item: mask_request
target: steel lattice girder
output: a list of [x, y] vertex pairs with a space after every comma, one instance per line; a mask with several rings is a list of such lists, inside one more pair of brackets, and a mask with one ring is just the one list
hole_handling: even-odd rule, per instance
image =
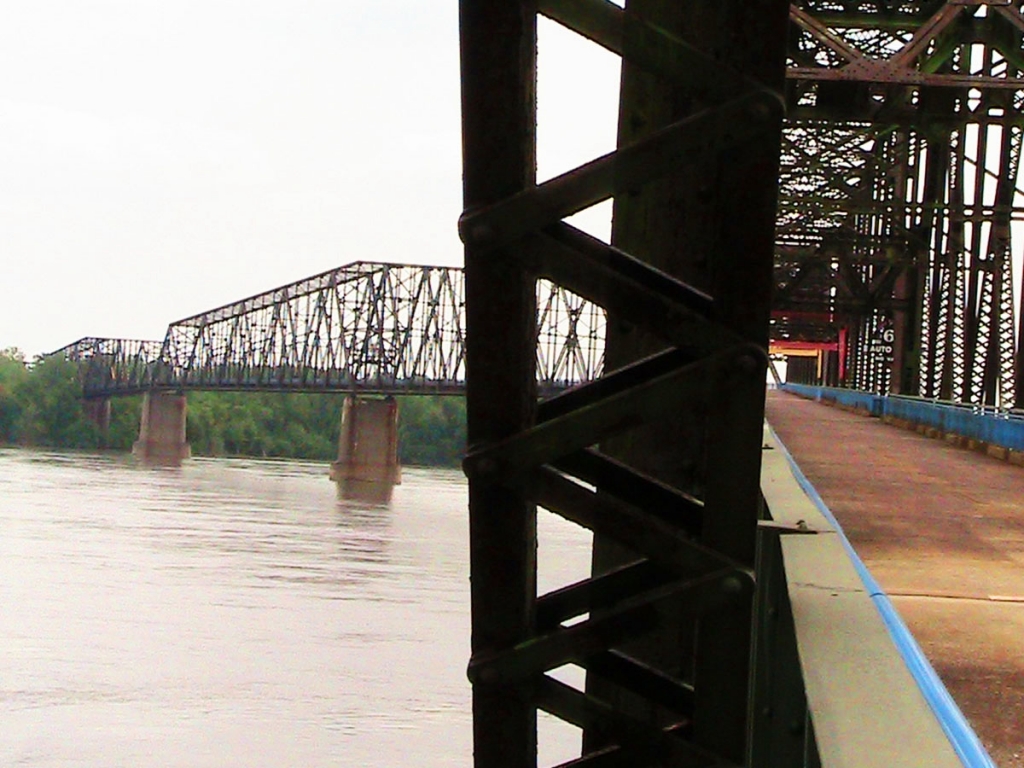
[[417, 389], [442, 391], [462, 388], [462, 279], [457, 270], [359, 262], [170, 324], [163, 354], [169, 366], [169, 381], [188, 388], [235, 388], [404, 391]]
[[[965, 400], [1013, 403], [1020, 373], [1020, 333], [1015, 341], [1013, 292], [1022, 278], [1012, 273], [1010, 222], [1021, 218], [1018, 172], [1024, 93], [1021, 2], [821, 2], [806, 0], [792, 5], [787, 86], [788, 130], [783, 165], [777, 257], [779, 309], [829, 316], [832, 333], [842, 325], [850, 331], [854, 384]], [[892, 323], [900, 330], [894, 380], [889, 382], [890, 363], [873, 352], [872, 335]], [[788, 322], [778, 330], [789, 337], [812, 336], [822, 330]]]
[[151, 388], [158, 373], [162, 342], [153, 340], [139, 340], [86, 337], [44, 356], [64, 359], [76, 365], [78, 378], [86, 398], [104, 397], [115, 392], [132, 393], [142, 392]]
[[[464, 274], [461, 268], [358, 262], [172, 323], [163, 342], [87, 338], [54, 353], [78, 364], [85, 397], [138, 393], [154, 388], [177, 389], [355, 391], [368, 392], [461, 394], [465, 389], [464, 314]], [[550, 393], [598, 377], [603, 366], [605, 314], [599, 306], [549, 281], [537, 282], [537, 370], [539, 390]]]

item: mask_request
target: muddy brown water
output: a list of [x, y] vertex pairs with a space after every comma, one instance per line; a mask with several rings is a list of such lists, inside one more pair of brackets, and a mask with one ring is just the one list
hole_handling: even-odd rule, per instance
[[[470, 689], [465, 672], [469, 651], [469, 580], [465, 482], [460, 472], [407, 468], [388, 505], [341, 500], [322, 465], [302, 462], [192, 459], [179, 469], [145, 468], [122, 456], [0, 449], [0, 766], [204, 767], [470, 765], [472, 755]], [[575, 527], [544, 514], [541, 518], [541, 586], [551, 588], [584, 576], [589, 568], [589, 537]], [[542, 717], [540, 757], [550, 765], [578, 755], [579, 733]]]

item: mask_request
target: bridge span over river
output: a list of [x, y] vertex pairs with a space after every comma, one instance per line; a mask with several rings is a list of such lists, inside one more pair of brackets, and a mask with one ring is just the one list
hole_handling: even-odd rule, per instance
[[[340, 392], [372, 394], [462, 394], [465, 389], [465, 296], [463, 268], [356, 262], [170, 323], [162, 341], [86, 337], [52, 353], [77, 363], [86, 400], [153, 391], [215, 390]], [[541, 280], [537, 292], [537, 377], [539, 391], [549, 393], [599, 376], [603, 361], [605, 311], [560, 286]]]
[[[357, 396], [417, 394], [456, 395], [466, 391], [464, 274], [462, 268], [357, 262], [170, 323], [162, 341], [85, 337], [51, 354], [75, 362], [88, 410], [101, 422], [109, 417], [109, 398], [144, 393], [146, 397], [136, 453], [159, 460], [178, 460], [188, 454], [185, 430], [185, 392], [192, 390], [304, 392], [342, 392], [351, 395], [345, 407], [339, 457], [332, 470], [335, 476], [353, 474], [356, 478], [397, 477], [397, 411], [394, 402]], [[553, 283], [537, 281], [536, 350], [537, 392], [546, 395], [600, 376], [603, 363], [605, 316], [602, 308]]]

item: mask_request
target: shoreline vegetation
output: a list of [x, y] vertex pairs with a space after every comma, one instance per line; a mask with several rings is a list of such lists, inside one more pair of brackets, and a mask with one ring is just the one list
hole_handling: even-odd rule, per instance
[[[293, 458], [331, 461], [335, 459], [344, 395], [335, 393], [189, 392], [187, 434], [194, 455]], [[138, 434], [142, 396], [112, 397], [110, 426], [104, 446], [99, 429], [84, 413], [74, 364], [55, 358], [41, 358], [29, 364], [19, 350], [11, 348], [0, 350], [0, 444], [76, 449], [105, 449], [129, 451]], [[443, 396], [399, 396], [399, 458], [403, 465], [458, 466], [465, 447], [465, 403], [463, 397]]]

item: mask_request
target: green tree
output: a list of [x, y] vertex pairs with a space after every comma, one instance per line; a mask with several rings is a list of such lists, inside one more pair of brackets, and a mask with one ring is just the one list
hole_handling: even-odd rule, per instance
[[466, 431], [465, 424], [465, 398], [445, 396], [408, 396], [399, 399], [399, 449], [400, 459], [403, 464], [450, 466], [458, 464], [465, 452]]
[[77, 368], [74, 363], [55, 357], [38, 358], [30, 368], [30, 373], [15, 390], [15, 396], [21, 408], [18, 440], [27, 444], [69, 448], [94, 448], [99, 445], [99, 428], [85, 417], [81, 405], [81, 387], [77, 378]]
[[22, 352], [15, 348], [0, 349], [0, 443], [14, 442], [19, 439], [22, 406], [16, 394], [30, 375]]
[[111, 399], [111, 418], [106, 443], [107, 448], [117, 450], [130, 450], [138, 437], [140, 424], [142, 396], [137, 394], [132, 396], [116, 397]]
[[[287, 457], [327, 460], [335, 458], [345, 395], [336, 393], [196, 392], [189, 393], [187, 434], [195, 455], [234, 455]], [[18, 349], [0, 350], [0, 441], [68, 448], [95, 448], [102, 442], [99, 428], [84, 415], [76, 365], [59, 358], [41, 358], [28, 366]], [[399, 398], [399, 452], [402, 463], [424, 465], [453, 465], [459, 462], [465, 448], [465, 407], [463, 397], [408, 396]], [[112, 398], [110, 424], [105, 444], [112, 449], [129, 450], [138, 435], [141, 396]]]

